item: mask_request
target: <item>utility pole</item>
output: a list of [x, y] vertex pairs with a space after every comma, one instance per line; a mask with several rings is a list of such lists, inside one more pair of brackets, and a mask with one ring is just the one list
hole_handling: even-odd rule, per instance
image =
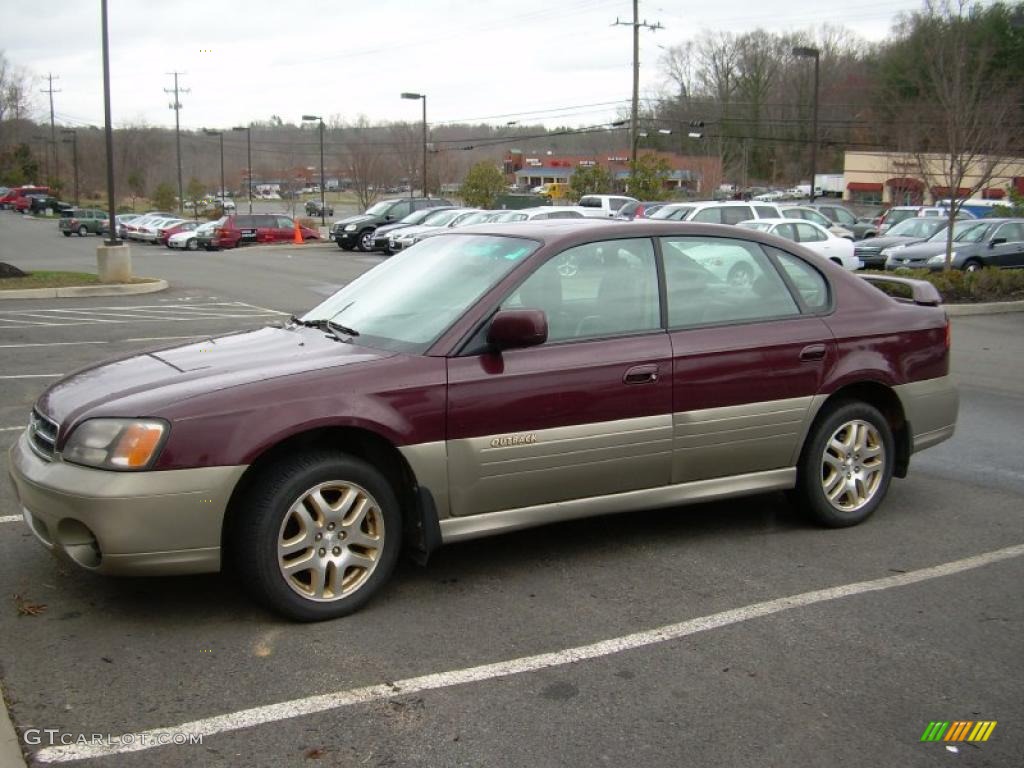
[[639, 139], [638, 120], [639, 84], [639, 32], [642, 27], [654, 31], [664, 29], [660, 22], [650, 24], [645, 19], [642, 23], [639, 19], [639, 0], [633, 0], [633, 22], [620, 21], [617, 17], [613, 26], [631, 26], [633, 33], [633, 79], [631, 113], [631, 172], [635, 172]]
[[[50, 135], [50, 142], [53, 148], [54, 176], [55, 180], [59, 183], [59, 164], [57, 150], [57, 144], [55, 136], [54, 103], [52, 94], [62, 92], [59, 90], [54, 90], [52, 86], [55, 79], [59, 79], [59, 76], [55, 76], [49, 73], [48, 76], [49, 87], [40, 91], [49, 95], [50, 117], [51, 128]], [[46, 183], [49, 184], [49, 179]]]
[[190, 89], [179, 88], [178, 79], [179, 75], [183, 75], [186, 73], [175, 71], [167, 74], [174, 76], [174, 85], [173, 89], [164, 89], [165, 92], [169, 94], [173, 93], [174, 98], [173, 102], [169, 104], [169, 108], [175, 110], [175, 122], [177, 165], [178, 199], [179, 213], [183, 213], [183, 200], [182, 165], [181, 153], [180, 132], [180, 117], [179, 113], [182, 106], [179, 100], [179, 93], [189, 93]]
[[77, 131], [73, 129], [62, 129], [62, 134], [70, 135], [71, 139], [63, 138], [63, 143], [72, 143], [73, 161], [74, 186], [75, 206], [80, 205], [79, 188], [79, 174], [77, 148]]

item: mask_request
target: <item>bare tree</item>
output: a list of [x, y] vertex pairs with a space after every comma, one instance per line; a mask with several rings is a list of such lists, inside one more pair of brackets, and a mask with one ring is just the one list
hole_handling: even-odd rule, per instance
[[347, 133], [346, 145], [343, 157], [343, 164], [358, 200], [360, 207], [364, 210], [374, 203], [392, 179], [390, 165], [387, 161], [381, 144], [374, 142], [369, 124], [365, 117], [361, 117]]
[[979, 38], [976, 20], [966, 0], [929, 0], [923, 11], [909, 18], [903, 32], [913, 38], [914, 48], [927, 52], [903, 85], [910, 112], [914, 117], [904, 135], [915, 170], [936, 197], [949, 197], [945, 269], [950, 269], [953, 247], [953, 225], [964, 201], [989, 185], [993, 179], [1004, 174], [1011, 162], [1010, 143], [1018, 133], [1008, 127], [1021, 124], [1021, 85], [1002, 76], [994, 58], [995, 50], [987, 40]]

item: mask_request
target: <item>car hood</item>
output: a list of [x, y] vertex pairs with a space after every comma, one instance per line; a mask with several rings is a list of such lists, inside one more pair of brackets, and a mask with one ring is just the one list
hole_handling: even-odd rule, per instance
[[396, 230], [403, 229], [413, 226], [411, 224], [399, 222], [392, 223], [383, 225], [376, 228], [375, 233], [378, 236], [392, 232]]
[[185, 399], [251, 383], [299, 374], [313, 370], [358, 365], [389, 357], [393, 354], [339, 341], [323, 330], [298, 326], [272, 327], [209, 338], [189, 344], [153, 349], [89, 367], [71, 374], [48, 388], [37, 403], [45, 416], [66, 426], [88, 417], [99, 416], [141, 417], [154, 414]]
[[[932, 256], [940, 253], [944, 253], [946, 248], [946, 243], [944, 239], [942, 242], [919, 242], [909, 246], [899, 251], [899, 258], [904, 259], [908, 258], [915, 259], [919, 259]], [[954, 242], [954, 250], [957, 250], [957, 244]]]
[[885, 248], [900, 245], [904, 245], [908, 246], [919, 243], [924, 242], [924, 238], [907, 236], [881, 236], [867, 239], [857, 243], [857, 249], [874, 249], [879, 251]]
[[363, 214], [355, 215], [337, 220], [334, 222], [333, 227], [338, 227], [353, 223], [362, 223], [377, 220], [376, 217]]
[[444, 227], [420, 225], [413, 226], [404, 227], [400, 234], [401, 237], [410, 237], [429, 232], [434, 232]]

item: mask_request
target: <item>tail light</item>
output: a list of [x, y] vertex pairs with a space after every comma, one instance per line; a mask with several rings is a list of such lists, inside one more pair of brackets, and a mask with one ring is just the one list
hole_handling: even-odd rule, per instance
[[68, 224], [72, 227], [76, 227], [79, 223], [77, 219], [72, 218]]

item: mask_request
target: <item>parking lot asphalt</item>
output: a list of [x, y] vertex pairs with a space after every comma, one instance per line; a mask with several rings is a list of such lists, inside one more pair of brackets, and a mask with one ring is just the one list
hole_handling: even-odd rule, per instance
[[[957, 318], [954, 322], [954, 372], [961, 386], [962, 415], [955, 439], [914, 457], [908, 479], [895, 481], [881, 510], [864, 525], [836, 532], [813, 528], [800, 521], [781, 494], [560, 524], [443, 548], [425, 569], [405, 562], [379, 598], [353, 617], [318, 625], [290, 625], [250, 603], [230, 577], [217, 575], [167, 579], [108, 579], [57, 564], [23, 527], [10, 485], [0, 478], [0, 679], [23, 742], [39, 729], [58, 729], [73, 745], [26, 744], [30, 760], [85, 765], [336, 766], [789, 765], [1018, 765], [1024, 750], [1024, 633], [1024, 474], [1019, 457], [1024, 415], [1024, 315]], [[188, 254], [141, 253], [139, 273], [172, 279], [172, 290], [151, 296], [0, 303], [0, 451], [18, 439], [32, 402], [55, 377], [109, 356], [269, 322], [317, 302], [328, 285], [342, 284], [376, 261], [331, 247]], [[33, 246], [31, 223], [0, 216], [0, 244], [26, 241], [19, 265], [85, 263], [96, 238]], [[921, 743], [921, 733], [934, 720], [996, 720], [998, 725], [985, 743]], [[203, 743], [134, 749], [161, 730], [204, 733]], [[92, 748], [73, 744], [79, 735], [137, 733], [136, 743]]]

